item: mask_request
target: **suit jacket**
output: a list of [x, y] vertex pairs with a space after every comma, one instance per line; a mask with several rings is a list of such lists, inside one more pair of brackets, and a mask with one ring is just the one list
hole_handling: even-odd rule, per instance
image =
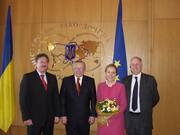
[[87, 76], [83, 76], [82, 84], [80, 90], [80, 94], [78, 97], [77, 88], [76, 90], [75, 78], [73, 74], [72, 76], [66, 77], [63, 79], [60, 94], [60, 104], [61, 116], [67, 116], [68, 120], [68, 124], [74, 124], [72, 125], [83, 124], [88, 124], [89, 115], [90, 116], [96, 116], [96, 109], [95, 111], [96, 103], [96, 92], [95, 83], [94, 79]]
[[38, 71], [34, 71], [30, 73], [28, 73], [24, 75], [20, 85], [20, 96], [19, 94], [20, 100], [20, 106], [22, 114], [22, 118], [24, 122], [24, 120], [32, 119], [33, 124], [38, 125], [42, 125], [46, 122], [48, 122], [50, 124], [52, 124], [55, 116], [59, 116], [60, 111], [59, 110], [59, 100], [57, 80], [55, 75], [48, 73], [46, 73], [48, 88], [47, 93], [45, 90], [42, 83], [38, 73], [36, 72]]
[[[157, 104], [159, 100], [159, 96], [157, 88], [157, 84], [155, 79], [153, 76], [142, 73], [141, 75], [140, 86], [140, 105], [141, 113], [139, 114], [140, 122], [141, 123], [138, 123], [140, 128], [153, 128], [152, 115], [153, 111], [153, 107]], [[125, 85], [127, 94], [128, 106], [125, 114], [126, 124], [126, 128], [130, 128], [136, 126], [131, 124], [132, 123], [131, 120], [135, 117], [129, 111], [130, 100], [131, 90], [131, 85], [132, 75], [131, 75], [127, 77], [123, 80], [123, 82]]]

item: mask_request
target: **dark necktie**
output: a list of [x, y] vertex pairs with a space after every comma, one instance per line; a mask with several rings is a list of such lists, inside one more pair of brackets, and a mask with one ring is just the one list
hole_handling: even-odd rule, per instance
[[138, 93], [138, 84], [137, 77], [135, 77], [135, 82], [133, 90], [132, 104], [132, 109], [135, 111], [137, 109], [137, 105]]
[[47, 84], [44, 78], [44, 75], [40, 75], [41, 81], [44, 87], [45, 91], [47, 91]]
[[78, 95], [80, 94], [80, 78], [77, 78], [76, 86]]

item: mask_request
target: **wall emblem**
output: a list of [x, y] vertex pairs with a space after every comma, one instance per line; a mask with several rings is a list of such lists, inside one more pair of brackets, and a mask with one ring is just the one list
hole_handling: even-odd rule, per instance
[[101, 66], [101, 62], [103, 59], [102, 55], [103, 53], [104, 48], [104, 44], [108, 42], [108, 37], [103, 31], [103, 30], [95, 26], [90, 25], [86, 24], [69, 23], [67, 24], [58, 24], [52, 28], [52, 26], [48, 27], [49, 26], [44, 26], [42, 32], [36, 35], [33, 39], [30, 51], [30, 57], [33, 65], [35, 63], [34, 59], [37, 54], [42, 52], [47, 53], [50, 59], [49, 67], [49, 71], [57, 75], [58, 79], [60, 79], [60, 80], [65, 76], [66, 76], [72, 72], [71, 65], [73, 61], [78, 60], [83, 60], [86, 64], [86, 73], [90, 75], [91, 76], [95, 76], [95, 75], [100, 72], [98, 71]]

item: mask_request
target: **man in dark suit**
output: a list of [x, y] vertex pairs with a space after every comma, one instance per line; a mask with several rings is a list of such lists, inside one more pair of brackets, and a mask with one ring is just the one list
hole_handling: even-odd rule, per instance
[[69, 135], [89, 135], [90, 127], [90, 125], [94, 123], [95, 122], [96, 112], [95, 108], [96, 106], [96, 92], [95, 83], [94, 79], [84, 75], [85, 67], [85, 63], [81, 61], [76, 61], [73, 63], [73, 67], [74, 75], [69, 76], [64, 78], [62, 84], [60, 94], [60, 99], [61, 119], [62, 123], [66, 126], [66, 134]]
[[157, 88], [157, 84], [155, 79], [153, 76], [142, 73], [142, 59], [138, 57], [134, 56], [136, 57], [131, 58], [130, 63], [130, 67], [132, 74], [124, 79], [123, 81], [125, 85], [126, 89], [128, 102], [128, 106], [125, 114], [126, 124], [126, 131], [127, 135], [150, 135], [152, 134], [153, 124], [152, 119], [153, 107], [157, 104], [159, 100], [159, 96]]
[[47, 72], [49, 59], [47, 55], [43, 53], [37, 55], [35, 59], [36, 63], [36, 70], [30, 73], [27, 73], [24, 75], [20, 85], [20, 106], [22, 114], [22, 118], [24, 123], [27, 127], [27, 131], [28, 135], [41, 135], [41, 133], [44, 135], [53, 135], [53, 127], [54, 123], [58, 123], [59, 121], [59, 117], [58, 117], [60, 113], [59, 108], [59, 101], [58, 88], [56, 76]]

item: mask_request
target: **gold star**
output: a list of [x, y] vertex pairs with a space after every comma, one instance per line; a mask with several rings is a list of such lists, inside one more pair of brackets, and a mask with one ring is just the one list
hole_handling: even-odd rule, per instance
[[120, 65], [121, 67], [120, 61], [118, 60], [119, 61], [115, 60], [114, 64], [116, 67], [117, 69]]
[[118, 81], [120, 81], [119, 76], [120, 75], [116, 75], [116, 76], [115, 80]]

